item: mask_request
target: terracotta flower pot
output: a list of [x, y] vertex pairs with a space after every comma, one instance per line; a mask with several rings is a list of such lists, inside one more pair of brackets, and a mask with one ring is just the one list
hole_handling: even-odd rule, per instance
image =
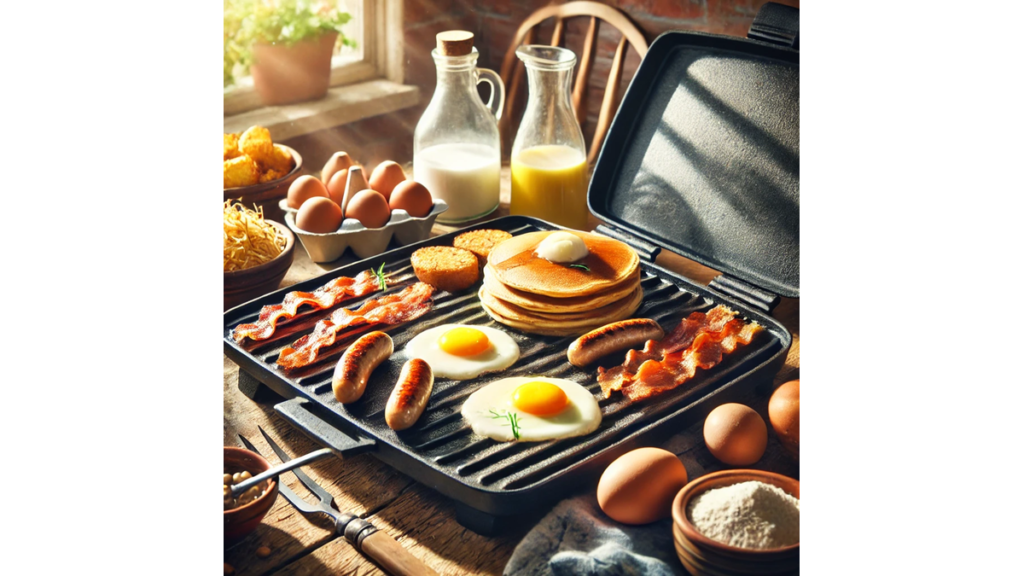
[[334, 31], [310, 39], [304, 40], [292, 46], [258, 43], [253, 46], [253, 62], [251, 66], [251, 73], [255, 89], [265, 105], [278, 105], [322, 98], [326, 93], [329, 85], [332, 53], [338, 34]]

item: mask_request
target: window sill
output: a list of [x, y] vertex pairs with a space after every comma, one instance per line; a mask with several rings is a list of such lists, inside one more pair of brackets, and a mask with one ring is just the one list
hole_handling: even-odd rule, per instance
[[414, 106], [419, 102], [419, 88], [380, 79], [328, 89], [327, 95], [321, 100], [278, 106], [264, 107], [233, 115], [224, 117], [224, 131], [238, 133], [254, 125], [259, 125], [268, 129], [275, 141], [288, 139], [317, 131]]

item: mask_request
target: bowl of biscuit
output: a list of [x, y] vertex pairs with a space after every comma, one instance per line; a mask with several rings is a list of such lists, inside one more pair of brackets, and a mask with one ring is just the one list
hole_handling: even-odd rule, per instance
[[241, 133], [224, 133], [224, 200], [237, 199], [253, 202], [285, 196], [291, 183], [298, 177], [302, 166], [302, 159], [296, 150], [282, 144], [273, 143], [269, 131], [261, 126], [253, 126]]

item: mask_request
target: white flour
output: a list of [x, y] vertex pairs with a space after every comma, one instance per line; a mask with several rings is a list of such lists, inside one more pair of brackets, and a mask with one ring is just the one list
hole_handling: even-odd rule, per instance
[[709, 538], [733, 546], [750, 549], [767, 549], [788, 546], [799, 542], [799, 500], [775, 486], [757, 481], [748, 481], [729, 486], [710, 490], [692, 499], [687, 511], [687, 516], [700, 533]]

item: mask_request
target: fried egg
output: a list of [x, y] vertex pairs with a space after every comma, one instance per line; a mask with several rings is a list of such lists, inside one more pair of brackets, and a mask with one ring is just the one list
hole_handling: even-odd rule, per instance
[[579, 384], [564, 379], [533, 376], [505, 378], [491, 383], [471, 394], [463, 405], [461, 412], [463, 416], [471, 425], [474, 433], [500, 441], [539, 441], [585, 435], [597, 429], [601, 421], [601, 412], [594, 395]]
[[405, 349], [409, 357], [422, 359], [428, 364], [436, 377], [464, 380], [474, 378], [484, 373], [502, 371], [518, 361], [520, 353], [518, 345], [508, 334], [493, 328], [482, 326], [458, 325], [442, 325], [422, 332], [409, 341]]

